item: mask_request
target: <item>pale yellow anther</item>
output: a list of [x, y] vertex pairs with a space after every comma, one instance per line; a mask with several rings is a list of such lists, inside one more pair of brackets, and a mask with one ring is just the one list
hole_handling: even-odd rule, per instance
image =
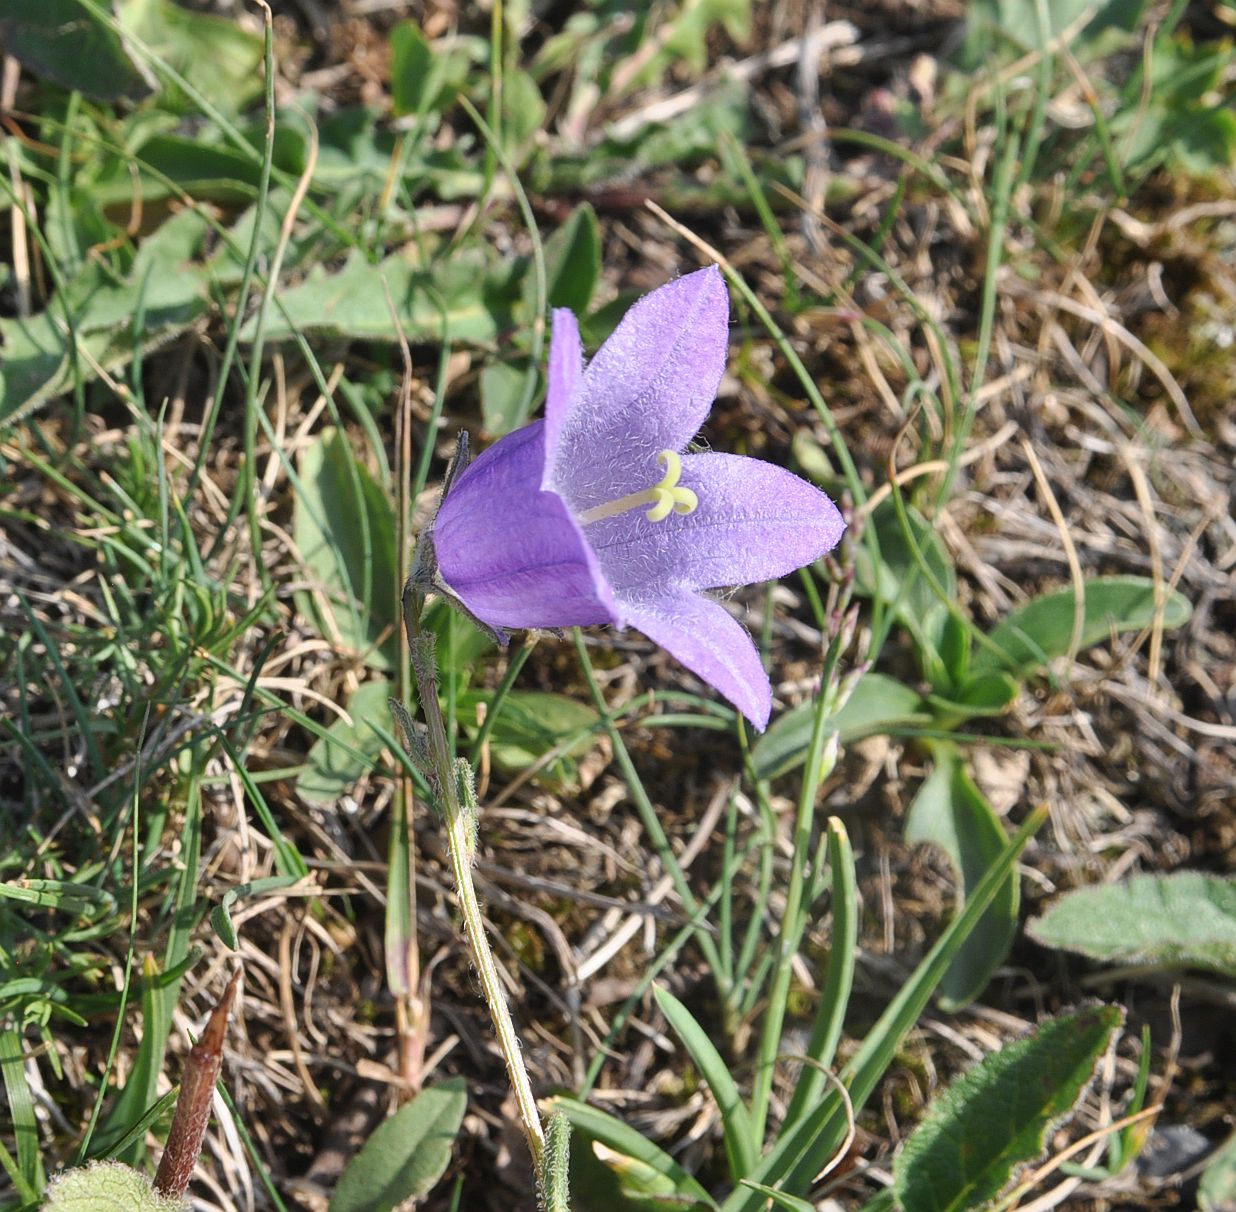
[[652, 487], [595, 507], [581, 513], [576, 520], [585, 525], [646, 505], [652, 505], [644, 514], [648, 521], [661, 522], [673, 512], [683, 516], [692, 513], [698, 506], [698, 496], [694, 491], [678, 483], [682, 470], [681, 456], [670, 450], [664, 450], [657, 457], [665, 473], [659, 483]]
[[663, 478], [651, 491], [656, 495], [655, 504], [644, 515], [650, 522], [661, 522], [673, 512], [683, 515], [691, 514], [698, 505], [698, 496], [690, 489], [678, 485], [682, 469], [681, 456], [670, 450], [664, 450], [658, 455], [658, 459], [665, 471]]

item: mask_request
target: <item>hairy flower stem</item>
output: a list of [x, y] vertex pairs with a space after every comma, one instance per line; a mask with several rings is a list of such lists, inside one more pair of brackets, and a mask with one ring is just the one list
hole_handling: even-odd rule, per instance
[[466, 763], [457, 763], [452, 754], [439, 701], [434, 655], [435, 636], [423, 624], [424, 592], [410, 577], [403, 594], [403, 612], [418, 690], [418, 699], [428, 729], [427, 757], [431, 768], [426, 772], [436, 792], [454, 875], [458, 907], [463, 921], [464, 931], [505, 1064], [538, 1179], [541, 1184], [545, 1154], [545, 1136], [496, 962], [487, 938], [472, 873], [475, 844], [477, 807], [472, 786], [472, 772]]

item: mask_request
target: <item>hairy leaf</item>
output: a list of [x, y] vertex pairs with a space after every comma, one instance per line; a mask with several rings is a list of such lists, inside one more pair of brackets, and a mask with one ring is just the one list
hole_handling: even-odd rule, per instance
[[1121, 884], [1086, 888], [1065, 894], [1027, 928], [1030, 935], [1043, 945], [1065, 949], [1109, 962], [1198, 967], [1236, 977], [1236, 878], [1181, 871], [1170, 875], [1138, 875]]
[[895, 1191], [903, 1212], [960, 1212], [982, 1206], [1001, 1192], [1019, 1167], [1041, 1156], [1049, 1130], [1066, 1118], [1090, 1079], [1112, 1036], [1123, 1021], [1123, 1011], [1113, 1006], [1092, 1006], [1043, 1023], [1029, 1037], [1009, 1044], [987, 1057], [936, 1098], [894, 1162]]

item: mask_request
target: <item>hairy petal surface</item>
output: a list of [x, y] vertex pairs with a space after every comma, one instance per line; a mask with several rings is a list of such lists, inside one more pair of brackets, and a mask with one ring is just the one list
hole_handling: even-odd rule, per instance
[[550, 346], [547, 372], [548, 384], [545, 405], [545, 446], [546, 456], [541, 487], [549, 487], [562, 427], [567, 418], [572, 395], [576, 390], [583, 371], [582, 345], [576, 316], [568, 309], [560, 308], [552, 312]]
[[561, 424], [554, 427], [555, 440], [547, 481], [577, 514], [657, 482], [656, 455], [663, 450], [681, 451], [699, 429], [714, 399], [724, 370], [728, 349], [728, 294], [719, 269], [711, 266], [669, 283], [634, 304], [585, 370], [571, 397]]
[[565, 504], [555, 493], [541, 489], [545, 441], [544, 422], [536, 422], [497, 441], [463, 472], [445, 497], [434, 524], [434, 545], [439, 571], [447, 586], [475, 616], [491, 626], [503, 628], [551, 628], [616, 623], [619, 617], [613, 595], [596, 559]]
[[683, 456], [681, 484], [696, 492], [699, 506], [687, 516], [674, 514], [660, 522], [650, 523], [641, 511], [632, 511], [588, 525], [586, 535], [607, 577], [619, 595], [668, 584], [700, 589], [760, 582], [782, 576], [819, 558], [838, 543], [846, 526], [836, 506], [813, 485], [777, 465], [742, 456], [708, 453]]
[[771, 709], [771, 687], [757, 650], [748, 632], [718, 602], [680, 588], [653, 595], [621, 599], [626, 624], [638, 629], [729, 700], [761, 732], [767, 725]]

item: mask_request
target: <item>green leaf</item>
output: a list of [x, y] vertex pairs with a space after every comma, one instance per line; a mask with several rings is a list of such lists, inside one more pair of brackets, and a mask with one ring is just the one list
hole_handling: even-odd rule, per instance
[[227, 888], [218, 905], [211, 911], [210, 920], [215, 931], [225, 946], [234, 951], [239, 950], [239, 939], [230, 914], [231, 907], [238, 901], [253, 896], [258, 896], [294, 885], [301, 877], [293, 875], [277, 875], [263, 878]]
[[345, 648], [363, 653], [371, 667], [392, 669], [398, 649], [397, 630], [400, 620], [397, 604], [398, 572], [396, 567], [394, 511], [389, 498], [355, 456], [345, 437], [329, 428], [303, 452], [297, 481], [294, 520], [294, 540], [306, 567], [312, 589], [297, 594], [300, 610], [315, 620], [319, 630]]
[[[119, 13], [123, 27], [214, 104], [230, 111], [239, 110], [262, 91], [263, 37], [232, 19], [194, 11], [168, 0], [123, 0]], [[187, 110], [191, 105], [188, 97], [170, 96], [165, 88], [161, 104]]]
[[[831, 725], [839, 731], [842, 744], [900, 727], [927, 724], [932, 720], [922, 697], [896, 679], [880, 673], [869, 672], [860, 679], [844, 706], [835, 715]], [[757, 776], [762, 779], [777, 778], [804, 763], [812, 735], [815, 707], [811, 701], [783, 713], [754, 745], [752, 756]]]
[[[553, 751], [560, 750], [539, 772], [540, 779], [566, 789], [577, 787], [579, 782], [578, 764], [574, 759], [589, 751], [595, 743], [595, 730], [599, 717], [594, 708], [568, 696], [550, 692], [514, 690], [506, 694], [489, 734], [490, 755], [496, 767], [509, 772], [520, 772], [540, 762]], [[462, 726], [473, 736], [477, 730], [477, 707], [482, 703], [488, 705], [492, 698], [491, 693], [474, 691], [460, 695], [458, 713]]]
[[939, 653], [950, 687], [962, 687], [968, 680], [971, 655], [971, 640], [969, 632], [959, 617], [949, 614], [944, 620], [941, 631]]
[[737, 1181], [753, 1170], [757, 1155], [757, 1148], [750, 1116], [726, 1061], [720, 1055], [710, 1037], [681, 1002], [663, 987], [654, 984], [653, 993], [658, 1005], [712, 1092], [721, 1114], [725, 1146], [731, 1177]]
[[382, 679], [361, 684], [348, 700], [347, 710], [351, 720], [338, 719], [331, 726], [326, 736], [317, 739], [307, 754], [304, 768], [295, 781], [297, 794], [308, 803], [325, 808], [333, 806], [352, 789], [365, 772], [372, 769], [383, 748], [383, 741], [369, 724], [368, 720], [377, 720], [385, 724], [389, 718], [388, 699], [398, 692], [392, 683]]
[[1146, 0], [1054, 0], [975, 0], [967, 9], [967, 33], [964, 61], [967, 66], [975, 66], [996, 49], [1006, 49], [1011, 56], [1030, 50], [1042, 52], [1050, 41], [1068, 30], [1074, 32], [1069, 41], [1070, 50], [1084, 63], [1111, 52], [1130, 41], [1132, 33], [1138, 26]]
[[454, 1078], [426, 1089], [379, 1126], [344, 1170], [329, 1204], [330, 1212], [388, 1212], [403, 1201], [430, 1192], [450, 1162], [453, 1146], [467, 1106], [467, 1090], [463, 1078]]
[[561, 1096], [553, 1100], [553, 1106], [567, 1115], [575, 1132], [571, 1152], [573, 1197], [583, 1212], [619, 1212], [614, 1203], [590, 1200], [586, 1193], [590, 1173], [586, 1164], [577, 1170], [577, 1162], [599, 1159], [615, 1181], [612, 1193], [630, 1207], [639, 1206], [650, 1212], [659, 1209], [672, 1209], [676, 1212], [695, 1212], [699, 1209], [715, 1210], [717, 1206], [704, 1188], [667, 1153], [614, 1116], [569, 1097]]
[[601, 268], [600, 238], [596, 213], [588, 203], [583, 203], [574, 210], [564, 223], [548, 237], [544, 248], [548, 283], [548, 301], [551, 308], [568, 308], [579, 316], [589, 308]]
[[[1043, 668], [1068, 651], [1074, 625], [1075, 594], [1072, 586], [1043, 594], [1013, 612], [990, 633], [990, 638], [1003, 657], [985, 645], [975, 653], [974, 666], [976, 673], [1002, 669], [1021, 679]], [[1090, 579], [1085, 584], [1084, 616], [1079, 649], [1104, 641], [1116, 633], [1148, 629], [1155, 616], [1155, 597], [1153, 581], [1133, 575]], [[1179, 592], [1167, 591], [1163, 604], [1163, 625], [1168, 631], [1182, 626], [1190, 617], [1191, 605]]]
[[[956, 637], [950, 637], [946, 646], [946, 630], [951, 613], [949, 605], [956, 598], [956, 579], [953, 564], [931, 525], [911, 505], [906, 507], [909, 535], [903, 527], [893, 502], [885, 501], [873, 511], [870, 522], [876, 530], [880, 550], [879, 568], [874, 565], [868, 547], [860, 546], [856, 554], [857, 591], [892, 604], [894, 617], [912, 634], [923, 673], [939, 691], [945, 689], [950, 682], [941, 655], [943, 647], [956, 648]], [[936, 593], [915, 556], [916, 545], [927, 570], [943, 590], [943, 598]]]
[[75, 89], [99, 101], [110, 102], [124, 97], [139, 98], [155, 90], [156, 82], [138, 59], [130, 55], [119, 35], [92, 16], [78, 0], [6, 0], [0, 22], [0, 40], [6, 53], [21, 62], [28, 70], [68, 90]]
[[[912, 844], [929, 843], [941, 848], [952, 864], [960, 882], [957, 911], [1006, 847], [1007, 838], [1000, 820], [971, 778], [960, 755], [950, 743], [931, 746], [937, 766], [915, 796], [906, 818], [906, 840]], [[1019, 884], [1014, 870], [1001, 886], [983, 918], [955, 956], [940, 986], [940, 1005], [947, 1010], [955, 1010], [977, 997], [1008, 953], [1018, 920]]]
[[[918, 1020], [958, 948], [966, 940], [1015, 866], [1018, 856], [1046, 819], [1046, 809], [1035, 809], [1012, 838], [968, 902], [894, 996], [840, 1075], [849, 1090], [855, 1114], [861, 1111], [900, 1050], [903, 1041]], [[834, 1155], [845, 1138], [849, 1121], [847, 1104], [833, 1091], [829, 1091], [802, 1116], [786, 1126], [762, 1158], [752, 1179], [797, 1195], [811, 1191], [822, 1166]], [[740, 1186], [726, 1198], [722, 1212], [767, 1212], [765, 1198]]]
[[533, 397], [527, 390], [529, 366], [498, 361], [489, 363], [482, 371], [480, 378], [481, 413], [485, 429], [496, 438], [511, 432], [526, 423]]
[[903, 1212], [958, 1212], [981, 1207], [1004, 1190], [1017, 1168], [1042, 1156], [1049, 1131], [1066, 1118], [1092, 1077], [1097, 1064], [1124, 1018], [1119, 1007], [1093, 1006], [1044, 1022], [1028, 1038], [1008, 1044], [987, 1057], [935, 1099], [925, 1116], [894, 1161], [895, 1191]]
[[1236, 1133], [1208, 1159], [1199, 1184], [1198, 1201], [1200, 1212], [1229, 1212], [1236, 1207]]
[[1032, 938], [1046, 946], [1067, 949], [1105, 962], [1144, 964], [1169, 967], [1196, 967], [1236, 977], [1236, 878], [1192, 872], [1180, 872], [1168, 875], [1138, 875], [1123, 883], [1082, 889], [1065, 894], [1027, 928]]
[[[260, 165], [235, 148], [184, 135], [161, 132], [144, 141], [138, 153], [142, 162], [139, 166], [142, 198], [149, 201], [177, 196], [176, 187], [195, 198], [233, 206], [250, 204], [257, 194], [261, 171]], [[103, 205], [119, 206], [132, 201], [133, 180], [127, 175], [99, 185], [98, 196]]]
[[427, 113], [449, 104], [465, 82], [471, 58], [467, 50], [467, 43], [458, 43], [446, 48], [430, 44], [414, 21], [405, 21], [395, 26], [390, 35], [391, 55], [390, 73], [393, 108], [397, 116]]
[[18, 1165], [23, 1184], [38, 1193], [45, 1185], [44, 1167], [40, 1149], [40, 1135], [33, 1096], [25, 1070], [28, 1055], [18, 1029], [10, 1023], [0, 1030], [0, 1078], [4, 1086], [12, 1134], [15, 1139]]
[[776, 1206], [787, 1209], [791, 1212], [815, 1212], [816, 1205], [795, 1196], [790, 1195], [775, 1188], [746, 1179], [741, 1179], [741, 1185], [766, 1195]]
[[92, 885], [52, 879], [24, 878], [19, 881], [0, 883], [0, 899], [7, 899], [89, 918], [111, 914], [115, 908], [115, 898], [111, 893]]
[[961, 685], [954, 698], [932, 694], [927, 700], [933, 711], [932, 723], [937, 728], [948, 730], [956, 728], [964, 721], [974, 717], [997, 716], [1003, 714], [1018, 695], [1021, 686], [1009, 675], [1003, 672], [979, 673]]
[[44, 1212], [137, 1212], [183, 1212], [188, 1206], [185, 1200], [178, 1197], [161, 1195], [154, 1191], [151, 1180], [145, 1175], [124, 1164], [116, 1162], [103, 1162], [64, 1171], [53, 1180], [46, 1193], [46, 1203], [42, 1205]]
[[[206, 230], [203, 218], [187, 210], [167, 221], [141, 245], [126, 280], [118, 284], [93, 260], [53, 298], [47, 310], [29, 317], [0, 317], [0, 428], [72, 389], [76, 375], [88, 382], [96, 376], [96, 365], [113, 372], [130, 363], [137, 349], [148, 351], [170, 340], [207, 312], [209, 305], [205, 274], [191, 262]], [[142, 332], [133, 331], [134, 317], [143, 315]], [[68, 317], [77, 336], [76, 348], [71, 340]]]
[[521, 162], [527, 144], [544, 127], [547, 109], [536, 81], [527, 71], [508, 68], [503, 78], [502, 101], [502, 142], [509, 158], [517, 165]]
[[1017, 682], [1006, 673], [984, 673], [964, 681], [957, 700], [970, 710], [971, 715], [990, 715], [1003, 713], [1016, 698], [1020, 688]]
[[[266, 332], [268, 340], [289, 340], [296, 332], [393, 342], [397, 336], [387, 292], [407, 338], [413, 342], [459, 341], [492, 345], [511, 324], [512, 289], [509, 274], [490, 270], [480, 253], [462, 252], [429, 267], [416, 266], [404, 253], [396, 253], [375, 266], [354, 250], [340, 269], [328, 271], [317, 264], [301, 284], [281, 293], [283, 312], [271, 311]], [[256, 319], [252, 317], [242, 329], [242, 340], [254, 340]]]

